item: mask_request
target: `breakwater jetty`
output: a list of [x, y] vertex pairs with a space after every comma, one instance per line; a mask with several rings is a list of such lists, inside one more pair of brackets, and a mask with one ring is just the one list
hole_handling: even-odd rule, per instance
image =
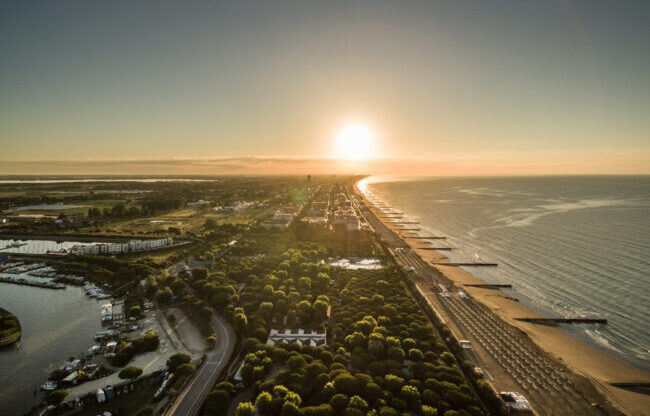
[[533, 323], [546, 324], [560, 324], [564, 323], [571, 324], [607, 324], [607, 319], [603, 318], [513, 318], [516, 320]]
[[431, 264], [438, 266], [474, 266], [491, 267], [495, 267], [499, 265], [497, 263], [475, 262], [436, 262]]
[[508, 288], [512, 288], [512, 284], [465, 284], [462, 286], [471, 287], [484, 288], [491, 289]]

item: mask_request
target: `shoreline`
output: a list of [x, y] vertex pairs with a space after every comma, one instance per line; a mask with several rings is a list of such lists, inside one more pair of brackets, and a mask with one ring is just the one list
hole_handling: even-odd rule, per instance
[[[597, 391], [604, 396], [611, 405], [623, 413], [645, 415], [650, 407], [650, 396], [645, 394], [612, 386], [611, 382], [641, 382], [650, 383], [650, 374], [620, 360], [565, 333], [556, 326], [549, 326], [518, 321], [513, 318], [520, 317], [544, 317], [502, 290], [486, 289], [474, 287], [462, 287], [463, 291], [488, 309], [505, 323], [522, 331], [529, 340], [577, 375], [586, 378]], [[426, 242], [427, 246], [431, 241], [420, 238], [417, 232], [399, 231], [398, 225], [377, 216], [384, 225], [398, 234], [406, 245], [424, 261], [430, 265], [452, 284], [458, 287], [467, 284], [484, 284], [488, 283], [466, 270], [455, 266], [433, 265], [432, 263], [450, 261], [440, 250], [422, 249]], [[368, 200], [356, 182], [354, 188], [375, 214], [381, 213], [377, 206]], [[442, 314], [451, 321], [452, 332], [461, 333], [447, 313]], [[431, 304], [433, 308], [440, 312], [436, 306]]]

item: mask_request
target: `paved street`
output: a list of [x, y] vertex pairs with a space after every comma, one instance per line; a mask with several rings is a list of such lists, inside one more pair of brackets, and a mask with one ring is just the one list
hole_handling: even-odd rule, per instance
[[187, 384], [185, 389], [181, 392], [172, 406], [166, 413], [169, 416], [194, 416], [198, 413], [207, 395], [226, 364], [233, 351], [236, 340], [235, 334], [231, 326], [221, 317], [215, 313], [212, 317], [211, 324], [215, 331], [217, 337], [217, 341], [214, 349], [209, 351], [204, 362], [197, 370]]

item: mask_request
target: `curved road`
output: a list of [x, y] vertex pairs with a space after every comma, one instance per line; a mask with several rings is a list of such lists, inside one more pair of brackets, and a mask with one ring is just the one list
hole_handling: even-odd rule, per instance
[[236, 337], [233, 329], [222, 317], [214, 313], [211, 319], [211, 324], [215, 331], [217, 339], [215, 348], [207, 353], [204, 362], [196, 371], [188, 382], [184, 389], [178, 396], [173, 404], [166, 413], [167, 416], [194, 416], [198, 414], [200, 409], [208, 394], [227, 362], [233, 351], [236, 340]]

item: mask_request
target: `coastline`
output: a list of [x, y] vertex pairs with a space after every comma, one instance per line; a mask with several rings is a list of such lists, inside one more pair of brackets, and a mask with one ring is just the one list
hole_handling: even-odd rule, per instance
[[[515, 317], [544, 317], [501, 290], [487, 289], [472, 287], [462, 287], [464, 291], [471, 297], [486, 307], [505, 323], [522, 331], [522, 333], [542, 350], [564, 365], [572, 372], [587, 379], [599, 393], [603, 395], [612, 406], [626, 414], [646, 414], [650, 408], [650, 395], [612, 386], [610, 382], [650, 382], [650, 374], [621, 361], [563, 332], [557, 327], [516, 321]], [[412, 237], [403, 240], [420, 258], [429, 264], [450, 261], [441, 251], [421, 248], [430, 241], [419, 238], [417, 233], [400, 230], [396, 224], [378, 217], [385, 226], [403, 236]], [[460, 267], [452, 266], [432, 265], [449, 283], [458, 287], [465, 284], [485, 284], [486, 282]], [[462, 333], [447, 314], [430, 302], [437, 312], [451, 322], [450, 329], [458, 336]], [[381, 213], [359, 188], [357, 183], [354, 188], [376, 215]], [[422, 290], [426, 290], [426, 284], [415, 282]]]

